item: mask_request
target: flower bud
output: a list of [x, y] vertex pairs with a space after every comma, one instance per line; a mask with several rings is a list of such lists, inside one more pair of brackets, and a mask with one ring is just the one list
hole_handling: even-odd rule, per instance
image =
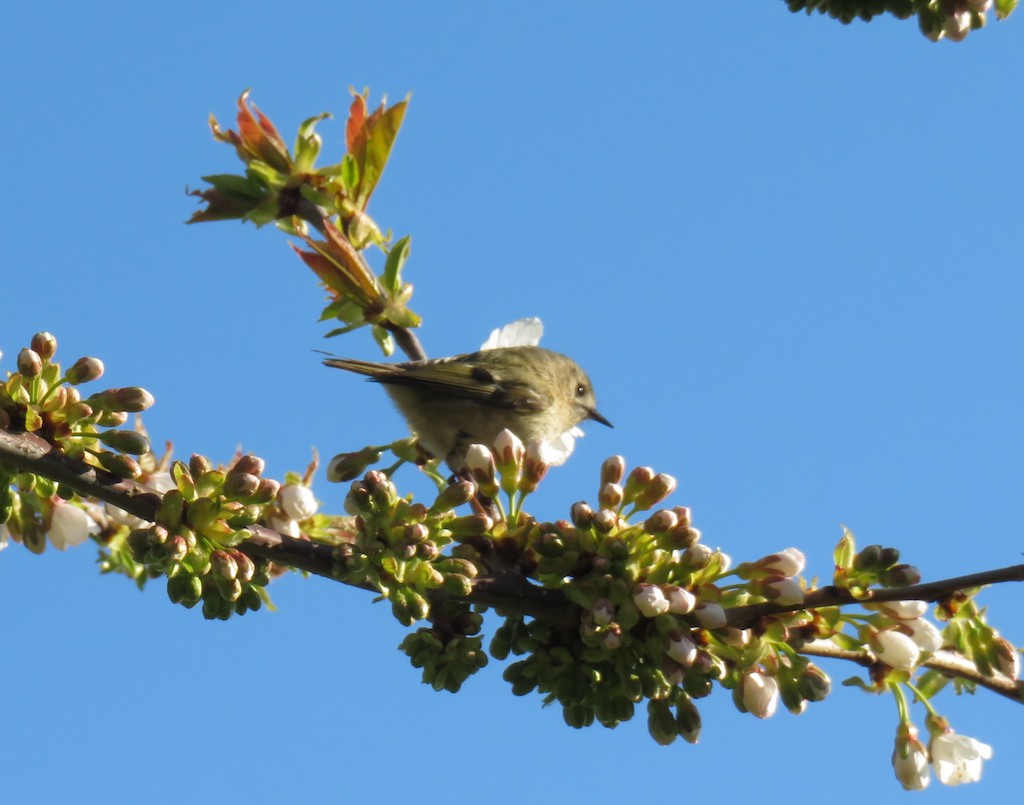
[[790, 547], [778, 553], [767, 556], [759, 560], [755, 564], [759, 569], [778, 576], [793, 577], [804, 571], [806, 563], [804, 554], [796, 548]]
[[1021, 664], [1020, 651], [1004, 638], [998, 637], [993, 641], [992, 648], [996, 666], [1001, 673], [1015, 681], [1020, 678]]
[[599, 531], [603, 533], [610, 533], [618, 524], [618, 517], [616, 513], [607, 509], [600, 509], [594, 513], [593, 522], [593, 526]]
[[905, 790], [922, 790], [927, 787], [930, 781], [928, 752], [926, 748], [917, 737], [917, 731], [912, 725], [902, 721], [897, 728], [894, 749], [892, 756], [892, 763], [895, 775]]
[[666, 591], [669, 602], [669, 611], [675, 614], [687, 614], [693, 611], [696, 605], [696, 599], [694, 595], [684, 588], [676, 586], [668, 586]]
[[696, 659], [698, 651], [697, 647], [690, 636], [680, 630], [674, 630], [667, 635], [668, 640], [668, 644], [665, 651], [668, 656], [680, 665], [684, 667], [690, 667]]
[[696, 706], [688, 696], [684, 696], [677, 702], [676, 711], [676, 723], [679, 734], [687, 743], [695, 744], [699, 737], [702, 725], [700, 714]]
[[471, 444], [467, 450], [465, 460], [466, 466], [477, 485], [481, 494], [492, 499], [498, 494], [499, 488], [496, 478], [496, 469], [494, 457], [490, 449], [481, 444]]
[[31, 349], [36, 352], [43, 361], [48, 361], [55, 354], [57, 346], [57, 342], [55, 338], [51, 333], [43, 331], [35, 334], [31, 340]]
[[228, 471], [228, 475], [235, 474], [249, 474], [259, 476], [265, 471], [265, 461], [260, 457], [250, 454], [246, 454], [239, 456], [232, 466]]
[[703, 603], [699, 602], [693, 614], [699, 625], [707, 629], [719, 629], [727, 625], [727, 620], [724, 609], [718, 603]]
[[485, 514], [471, 514], [452, 519], [445, 524], [445, 528], [456, 538], [460, 538], [472, 536], [477, 536], [488, 533], [494, 525], [492, 518]]
[[432, 507], [435, 511], [453, 509], [472, 500], [476, 493], [476, 485], [470, 480], [460, 480], [449, 485], [439, 493]]
[[760, 586], [761, 590], [770, 601], [785, 606], [802, 604], [804, 600], [804, 593], [799, 583], [793, 578], [776, 577], [763, 580]]
[[[123, 453], [135, 455], [142, 455], [149, 452], [150, 446], [146, 436], [134, 430], [107, 430], [97, 434], [99, 441], [108, 447]], [[83, 402], [78, 405], [85, 405]]]
[[87, 401], [94, 409], [137, 413], [148, 409], [153, 405], [154, 399], [150, 393], [141, 387], [126, 387], [109, 389], [92, 396]]
[[655, 476], [653, 469], [645, 466], [639, 466], [632, 470], [627, 479], [624, 488], [624, 497], [627, 503], [633, 502], [647, 484], [651, 482]]
[[927, 611], [928, 605], [927, 601], [909, 600], [910, 601], [866, 602], [861, 605], [866, 609], [878, 611], [893, 619], [902, 620], [914, 620], [922, 617]]
[[[102, 427], [115, 428], [122, 426], [127, 422], [127, 414], [120, 411], [107, 411], [105, 410], [100, 412], [96, 422], [97, 425]], [[69, 391], [78, 391], [70, 387]]]
[[42, 361], [40, 356], [35, 350], [28, 348], [24, 348], [19, 353], [17, 360], [17, 367], [19, 372], [26, 377], [36, 377], [42, 370]]
[[496, 460], [496, 467], [501, 476], [501, 490], [510, 495], [517, 490], [522, 470], [522, 464], [525, 452], [525, 448], [519, 437], [506, 428], [499, 433], [494, 442], [494, 449]]
[[216, 550], [210, 553], [210, 560], [212, 568], [212, 572], [224, 580], [235, 580], [238, 574], [238, 565], [236, 559], [229, 553], [223, 550]]
[[615, 614], [615, 607], [609, 599], [605, 598], [600, 598], [595, 603], [591, 613], [595, 623], [600, 626], [606, 626], [613, 621]]
[[280, 488], [279, 499], [283, 510], [286, 515], [298, 522], [302, 522], [315, 515], [318, 508], [318, 504], [312, 490], [307, 486], [296, 484], [288, 484]]
[[600, 487], [598, 499], [601, 509], [613, 510], [617, 510], [622, 503], [623, 497], [623, 491], [621, 486], [615, 483], [605, 483]]
[[677, 515], [672, 510], [662, 509], [650, 515], [644, 523], [644, 530], [652, 534], [660, 534], [668, 532], [676, 527], [679, 521]]
[[655, 617], [669, 611], [670, 603], [661, 588], [652, 584], [639, 584], [635, 590], [633, 596], [633, 601], [639, 611], [646, 617]]
[[688, 568], [698, 570], [707, 567], [714, 555], [713, 549], [701, 543], [697, 543], [692, 545], [684, 551], [680, 559], [681, 564]]
[[615, 484], [620, 484], [625, 472], [626, 463], [624, 457], [618, 455], [607, 458], [603, 463], [601, 469], [601, 485], [610, 483]]
[[872, 634], [870, 644], [879, 661], [897, 670], [910, 671], [918, 662], [920, 658], [920, 650], [916, 643], [908, 636], [893, 630], [886, 630]]
[[882, 585], [889, 587], [903, 587], [918, 584], [921, 580], [921, 574], [919, 569], [914, 566], [907, 564], [898, 564], [881, 573], [879, 579]]
[[130, 479], [135, 479], [141, 476], [142, 470], [138, 462], [126, 455], [118, 453], [113, 453], [106, 451], [102, 451], [95, 456], [102, 467], [111, 473], [121, 478]]
[[571, 520], [576, 527], [582, 529], [588, 529], [593, 523], [594, 517], [594, 513], [591, 507], [583, 500], [573, 504], [570, 511]]
[[533, 492], [546, 475], [549, 468], [552, 464], [557, 463], [546, 442], [542, 440], [534, 440], [526, 445], [522, 473], [518, 486], [519, 491], [524, 494], [529, 494]]
[[251, 497], [251, 502], [259, 504], [268, 503], [278, 498], [281, 487], [280, 482], [274, 479], [261, 477], [257, 491]]
[[224, 494], [229, 497], [242, 499], [249, 498], [258, 491], [261, 479], [255, 475], [247, 473], [232, 473], [227, 478], [224, 484], [223, 489]]
[[670, 495], [676, 489], [677, 481], [673, 476], [663, 473], [659, 473], [648, 483], [642, 488], [636, 499], [635, 504], [639, 510], [646, 510], [658, 504]]
[[[90, 357], [82, 357], [75, 362], [65, 373], [65, 378], [69, 384], [76, 385], [95, 380], [102, 376], [104, 371], [104, 365], [99, 359]], [[94, 405], [93, 408], [102, 408], [106, 406], [98, 406]]]
[[743, 675], [740, 684], [740, 689], [743, 705], [751, 714], [760, 719], [764, 719], [772, 716], [776, 709], [779, 696], [778, 682], [775, 678], [756, 670]]
[[816, 702], [824, 700], [829, 694], [831, 690], [831, 683], [827, 674], [815, 665], [808, 665], [798, 682], [799, 693], [807, 701]]

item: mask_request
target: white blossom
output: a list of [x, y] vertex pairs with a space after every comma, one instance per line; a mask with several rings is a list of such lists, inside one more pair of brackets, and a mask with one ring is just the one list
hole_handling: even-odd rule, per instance
[[481, 346], [481, 350], [514, 346], [537, 346], [543, 334], [543, 325], [540, 319], [536, 317], [529, 317], [514, 321], [492, 331], [487, 339]]
[[749, 712], [758, 718], [764, 719], [773, 715], [777, 706], [779, 695], [778, 684], [775, 678], [766, 675], [759, 671], [754, 671], [744, 675], [741, 681], [741, 691], [743, 704]]
[[56, 548], [63, 551], [70, 546], [76, 546], [84, 542], [92, 531], [96, 531], [96, 524], [82, 508], [60, 501], [55, 503], [51, 516], [50, 526], [48, 534], [51, 543]]
[[973, 738], [951, 732], [946, 732], [932, 738], [930, 748], [933, 769], [943, 784], [953, 786], [963, 783], [976, 782], [980, 780], [983, 761], [992, 758], [992, 747]]
[[298, 522], [305, 521], [314, 515], [319, 507], [312, 490], [308, 487], [300, 484], [287, 484], [279, 490], [279, 499], [282, 510], [290, 518]]

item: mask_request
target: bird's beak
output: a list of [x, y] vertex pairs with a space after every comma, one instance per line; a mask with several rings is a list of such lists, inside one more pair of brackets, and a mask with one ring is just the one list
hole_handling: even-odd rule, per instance
[[608, 427], [612, 428], [614, 427], [610, 421], [602, 415], [595, 409], [589, 410], [587, 418], [598, 422]]

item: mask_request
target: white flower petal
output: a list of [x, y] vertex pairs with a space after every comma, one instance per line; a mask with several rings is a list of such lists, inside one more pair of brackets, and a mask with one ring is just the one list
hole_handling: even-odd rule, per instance
[[482, 350], [514, 346], [537, 346], [543, 334], [543, 325], [540, 319], [535, 316], [514, 321], [500, 328], [493, 330], [481, 347]]
[[931, 743], [932, 768], [943, 784], [953, 786], [963, 783], [977, 782], [981, 776], [983, 761], [992, 758], [992, 747], [968, 736], [948, 732], [936, 736]]
[[83, 509], [77, 506], [62, 501], [55, 504], [51, 517], [50, 528], [48, 534], [51, 544], [60, 550], [66, 550], [67, 547], [79, 545], [85, 541], [91, 532], [96, 530], [96, 524]]

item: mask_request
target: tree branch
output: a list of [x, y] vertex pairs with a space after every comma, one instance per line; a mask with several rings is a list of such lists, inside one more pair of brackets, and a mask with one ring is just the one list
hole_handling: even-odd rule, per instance
[[[923, 666], [937, 671], [949, 677], [962, 677], [979, 685], [1018, 704], [1024, 703], [1024, 681], [1014, 680], [998, 672], [991, 677], [982, 676], [973, 664], [963, 656], [946, 651], [940, 650], [921, 662]], [[850, 661], [868, 668], [878, 660], [868, 652], [843, 649], [826, 640], [814, 640], [804, 644], [797, 650], [802, 654]]]
[[808, 592], [801, 603], [782, 605], [769, 602], [731, 608], [727, 612], [730, 625], [740, 628], [747, 628], [761, 618], [809, 609], [869, 602], [876, 603], [912, 600], [934, 602], [956, 591], [1009, 581], [1024, 581], [1024, 564], [1020, 564], [906, 587], [873, 589], [859, 599], [848, 590], [830, 585]]
[[[12, 433], [0, 428], [0, 463], [59, 481], [84, 496], [106, 501], [140, 518], [152, 522], [158, 510], [160, 497], [150, 489], [74, 459], [70, 459], [36, 434]], [[872, 590], [867, 597], [858, 600], [846, 589], [830, 586], [808, 592], [801, 604], [785, 605], [766, 603], [735, 607], [725, 611], [730, 625], [745, 629], [765, 617], [809, 609], [872, 602], [911, 600], [935, 601], [957, 590], [1008, 581], [1024, 581], [1024, 565], [1016, 565], [907, 587]], [[513, 571], [477, 578], [468, 601], [505, 612], [543, 619], [570, 628], [579, 622], [579, 607], [569, 601], [561, 591], [539, 587]], [[247, 554], [333, 580], [333, 548], [329, 545], [284, 535], [264, 526], [249, 526], [252, 537], [237, 547]], [[981, 677], [967, 660], [956, 666], [952, 655], [939, 666], [938, 653], [925, 664], [946, 673], [971, 679], [991, 690], [1019, 701], [1021, 688], [1017, 683]], [[801, 651], [871, 664], [871, 655], [841, 650], [822, 641], [805, 644]]]

